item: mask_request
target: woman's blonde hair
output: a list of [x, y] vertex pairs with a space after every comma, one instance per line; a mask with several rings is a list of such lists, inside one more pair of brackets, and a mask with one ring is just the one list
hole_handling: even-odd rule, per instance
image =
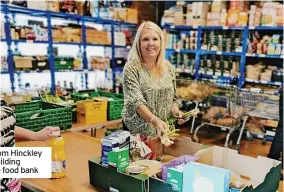
[[129, 53], [127, 61], [129, 62], [133, 60], [135, 60], [140, 63], [144, 62], [144, 59], [143, 59], [140, 47], [140, 37], [143, 29], [149, 29], [153, 30], [157, 32], [160, 38], [161, 43], [160, 46], [160, 51], [157, 57], [156, 63], [158, 68], [160, 72], [162, 72], [164, 64], [165, 64], [165, 44], [164, 35], [160, 27], [154, 23], [150, 21], [144, 21], [139, 27], [136, 34], [132, 47]]

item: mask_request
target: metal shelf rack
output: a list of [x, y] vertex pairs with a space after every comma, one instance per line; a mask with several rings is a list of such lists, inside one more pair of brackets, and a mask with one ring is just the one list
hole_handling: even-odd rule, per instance
[[[270, 82], [258, 81], [250, 81], [245, 78], [245, 73], [246, 57], [266, 58], [271, 59], [283, 59], [283, 55], [275, 55], [253, 54], [247, 54], [247, 40], [249, 36], [249, 31], [253, 30], [272, 31], [283, 31], [284, 27], [261, 27], [263, 26], [255, 27], [238, 27], [216, 26], [177, 26], [166, 24], [161, 27], [166, 30], [173, 31], [177, 31], [181, 32], [182, 31], [195, 30], [198, 32], [197, 43], [197, 49], [193, 51], [192, 50], [174, 49], [166, 49], [166, 58], [168, 59], [171, 54], [175, 52], [186, 53], [195, 53], [195, 71], [194, 78], [197, 79], [203, 78], [214, 79], [223, 78], [220, 76], [205, 75], [199, 72], [200, 62], [200, 55], [217, 55], [232, 56], [236, 56], [240, 57], [240, 75], [236, 78], [238, 78], [238, 88], [242, 88], [245, 82], [251, 82], [260, 84], [277, 85], [282, 85], [282, 82], [274, 82], [268, 81]], [[239, 30], [243, 31], [242, 44], [242, 52], [230, 52], [214, 51], [210, 51], [202, 50], [200, 44], [201, 46], [201, 33], [205, 30]]]
[[[132, 27], [136, 27], [136, 24], [129, 23], [95, 17], [85, 16], [74, 14], [65, 13], [40, 10], [14, 6], [6, 5], [1, 4], [1, 10], [4, 14], [5, 20], [5, 33], [6, 39], [1, 39], [1, 42], [7, 42], [7, 53], [8, 71], [1, 72], [1, 74], [5, 74], [9, 73], [11, 85], [11, 89], [14, 93], [15, 89], [15, 79], [14, 77], [15, 73], [19, 75], [20, 80], [20, 73], [37, 73], [50, 72], [51, 78], [51, 92], [54, 93], [56, 89], [55, 72], [80, 72], [84, 75], [85, 79], [85, 88], [88, 89], [88, 72], [93, 70], [88, 70], [88, 63], [86, 50], [87, 46], [96, 46], [107, 47], [111, 48], [112, 52], [112, 58], [115, 58], [115, 48], [128, 48], [128, 46], [118, 46], [114, 45], [114, 36], [115, 26]], [[48, 44], [48, 56], [49, 60], [50, 70], [24, 71], [15, 71], [13, 63], [13, 52], [11, 49], [11, 43], [25, 43]], [[15, 15], [16, 14], [20, 14], [47, 18], [48, 41], [41, 41], [19, 40], [11, 40], [10, 27], [9, 14]], [[75, 45], [83, 47], [83, 70], [56, 70], [55, 68], [53, 50], [53, 45]], [[82, 30], [82, 43], [62, 42], [53, 42], [52, 33], [52, 29], [51, 20], [54, 18], [58, 18], [71, 20], [81, 22]], [[99, 24], [106, 25], [110, 26], [111, 38], [111, 45], [91, 44], [86, 43], [86, 27], [85, 22], [91, 22]], [[114, 70], [116, 68], [114, 59], [112, 59], [111, 65]], [[115, 87], [115, 73], [113, 70], [113, 87]]]

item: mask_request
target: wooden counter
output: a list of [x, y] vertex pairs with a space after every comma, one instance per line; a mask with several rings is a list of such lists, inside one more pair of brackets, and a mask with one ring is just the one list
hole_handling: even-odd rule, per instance
[[[23, 186], [33, 186], [33, 187], [44, 191], [57, 192], [65, 191], [68, 192], [86, 192], [93, 191], [91, 192], [98, 191], [89, 184], [89, 179], [88, 160], [96, 156], [100, 156], [101, 152], [101, 147], [99, 139], [94, 138], [70, 131], [65, 131], [62, 135], [65, 141], [66, 165], [66, 175], [64, 178], [56, 179], [22, 179]], [[36, 142], [34, 141], [24, 142], [16, 142], [16, 147], [43, 147], [48, 145], [48, 141], [42, 142], [43, 141]]]

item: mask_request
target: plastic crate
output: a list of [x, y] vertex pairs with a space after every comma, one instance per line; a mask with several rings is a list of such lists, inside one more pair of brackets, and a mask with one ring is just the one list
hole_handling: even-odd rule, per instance
[[23, 112], [32, 111], [38, 110], [42, 108], [41, 102], [35, 101], [31, 102], [29, 102], [17, 104], [14, 104], [10, 105], [12, 109], [13, 109], [15, 113], [19, 113]]
[[108, 120], [113, 120], [120, 119], [124, 103], [124, 98], [123, 94], [119, 94], [103, 92], [100, 92], [100, 96], [111, 98], [114, 100], [108, 102]]
[[74, 65], [74, 58], [68, 57], [62, 57], [58, 56], [54, 58], [54, 61], [55, 69], [73, 69]]
[[84, 101], [78, 101], [77, 104], [77, 121], [80, 123], [86, 124], [90, 124], [101, 123], [107, 121], [107, 108], [108, 102], [106, 101], [96, 101], [98, 102], [91, 100], [86, 100]]
[[61, 130], [65, 130], [71, 128], [72, 126], [72, 108], [68, 106], [64, 106], [50, 103], [41, 101], [36, 101], [38, 102], [31, 102], [27, 103], [17, 104], [14, 105], [15, 109], [16, 119], [16, 125], [30, 130], [37, 131], [41, 130], [42, 129], [47, 126], [56, 126], [60, 127]]
[[[91, 99], [94, 97], [105, 97], [114, 99], [112, 101], [108, 101], [107, 114], [107, 119], [109, 120], [113, 120], [120, 119], [121, 117], [121, 113], [123, 108], [124, 102], [124, 98], [123, 94], [110, 93], [108, 92], [98, 91], [96, 92], [92, 90], [88, 91], [79, 92], [71, 94], [71, 98], [76, 101], [84, 100], [87, 99]], [[88, 94], [88, 96], [83, 95], [85, 94]]]

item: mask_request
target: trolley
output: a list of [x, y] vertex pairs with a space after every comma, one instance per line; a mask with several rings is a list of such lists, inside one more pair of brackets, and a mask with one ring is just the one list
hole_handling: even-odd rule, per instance
[[193, 138], [196, 142], [200, 142], [197, 134], [200, 129], [204, 127], [217, 127], [228, 132], [226, 136], [226, 140], [224, 146], [227, 147], [232, 147], [232, 139], [229, 138], [235, 131], [240, 129], [240, 133], [237, 142], [237, 146], [240, 146], [240, 142], [242, 135], [244, 127], [242, 125], [244, 121], [243, 120], [245, 110], [243, 106], [239, 103], [239, 92], [237, 87], [233, 85], [226, 84], [222, 86], [218, 86], [218, 82], [215, 86], [221, 90], [212, 94], [204, 101], [201, 107], [200, 111], [202, 111], [202, 120], [201, 125], [196, 128], [194, 133]]
[[[279, 96], [278, 96], [271, 94], [258, 91], [257, 92], [251, 91], [246, 91], [242, 90], [241, 92], [240, 90], [240, 104], [245, 107], [245, 116], [243, 125], [245, 126], [247, 122], [248, 117], [265, 119], [270, 120], [278, 121], [279, 119]], [[263, 124], [260, 124], [263, 132], [263, 144], [265, 144], [267, 136], [266, 137], [266, 132], [264, 128]], [[249, 130], [247, 130], [247, 135], [251, 134]], [[253, 138], [251, 135], [251, 139]]]

